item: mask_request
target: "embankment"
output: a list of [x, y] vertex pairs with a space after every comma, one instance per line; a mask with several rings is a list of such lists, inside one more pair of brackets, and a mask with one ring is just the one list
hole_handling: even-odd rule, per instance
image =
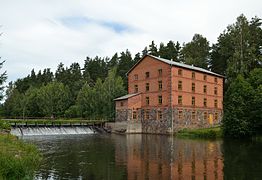
[[0, 179], [32, 179], [34, 174], [35, 169], [37, 168], [39, 163], [41, 159], [41, 155], [37, 148], [33, 145], [25, 143], [17, 138], [17, 137], [9, 134], [10, 129], [9, 125], [0, 121]]

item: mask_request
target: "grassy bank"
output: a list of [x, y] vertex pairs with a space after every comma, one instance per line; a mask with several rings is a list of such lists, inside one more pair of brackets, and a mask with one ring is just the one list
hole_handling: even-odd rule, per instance
[[27, 144], [23, 142], [16, 137], [9, 134], [8, 131], [10, 126], [9, 125], [2, 122], [0, 122], [0, 179], [32, 179], [34, 172], [38, 165], [41, 159], [41, 156], [36, 147], [30, 144]]
[[182, 137], [197, 138], [203, 138], [212, 139], [221, 138], [222, 136], [222, 131], [220, 127], [215, 127], [213, 128], [197, 129], [185, 129], [178, 131], [179, 132], [175, 135], [178, 137]]

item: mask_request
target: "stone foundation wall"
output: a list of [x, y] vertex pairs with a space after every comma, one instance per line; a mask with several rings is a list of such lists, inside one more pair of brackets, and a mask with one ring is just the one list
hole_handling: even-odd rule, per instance
[[[155, 108], [149, 110], [149, 119], [146, 119], [145, 116], [146, 110], [141, 109], [141, 116], [142, 132], [144, 133], [163, 134], [167, 134], [170, 132], [171, 122], [170, 114], [170, 110], [167, 108], [161, 109]], [[162, 112], [162, 119], [158, 119], [157, 117], [157, 113], [160, 109]]]
[[128, 109], [119, 109], [115, 111], [117, 112], [116, 113], [115, 122], [125, 122], [131, 119], [129, 118], [132, 118], [132, 110]]
[[[143, 133], [164, 134], [168, 134], [172, 132], [172, 123], [171, 119], [173, 119], [173, 122], [174, 132], [186, 128], [194, 129], [201, 128], [215, 127], [214, 126], [220, 125], [223, 115], [222, 110], [215, 109], [209, 110], [211, 109], [203, 109], [193, 108], [195, 109], [187, 108], [173, 108], [171, 117], [171, 108], [153, 108], [149, 109], [141, 109], [137, 110], [137, 119], [133, 120], [132, 117], [132, 109], [118, 110], [116, 112], [116, 122], [127, 122], [127, 133]], [[158, 119], [157, 115], [158, 111], [162, 111], [162, 119]], [[192, 119], [192, 111], [196, 112], [195, 113], [195, 119]], [[150, 112], [148, 118], [146, 118], [146, 111]], [[204, 118], [205, 111], [207, 114], [207, 119]], [[217, 113], [217, 119], [215, 119], [215, 113]], [[179, 111], [182, 112], [179, 117]]]
[[[222, 110], [217, 110], [211, 109], [213, 110], [207, 109], [192, 109], [184, 108], [180, 108], [178, 109], [173, 109], [173, 117], [174, 127], [174, 131], [177, 131], [186, 128], [194, 129], [203, 128], [207, 128], [216, 126], [221, 124], [222, 117], [223, 115]], [[195, 111], [195, 120], [194, 120], [191, 118], [192, 112], [193, 111]], [[182, 118], [179, 118], [179, 111], [182, 111]], [[207, 119], [204, 118], [204, 113], [206, 112], [207, 114]], [[215, 120], [215, 113], [217, 113], [217, 120]], [[212, 117], [212, 122], [210, 119], [210, 114]]]

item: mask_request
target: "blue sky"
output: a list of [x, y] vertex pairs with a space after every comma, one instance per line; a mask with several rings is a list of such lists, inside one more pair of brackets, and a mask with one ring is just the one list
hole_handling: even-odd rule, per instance
[[133, 55], [141, 50], [153, 40], [158, 44], [162, 42], [166, 43], [170, 40], [177, 41], [181, 43], [190, 41], [195, 33], [203, 34], [211, 43], [215, 43], [218, 36], [230, 24], [234, 23], [238, 15], [243, 13], [249, 18], [256, 16], [262, 18], [262, 0], [230, 0], [232, 1], [224, 0], [189, 0], [185, 1], [173, 0], [102, 0], [98, 1], [90, 0], [80, 0], [76, 1], [68, 0], [0, 0], [0, 32], [4, 32], [0, 39], [0, 53], [1, 59], [6, 61], [2, 70], [6, 70], [8, 74], [8, 81], [14, 80], [26, 76], [33, 68], [37, 71], [44, 68], [50, 68], [55, 71], [59, 62], [63, 62], [67, 66], [74, 62], [78, 62], [82, 65], [86, 56], [107, 56], [111, 57], [115, 52], [120, 52], [129, 49]]
[[108, 28], [116, 32], [117, 33], [121, 33], [126, 31], [130, 31], [133, 29], [127, 25], [123, 23], [120, 23], [107, 20], [98, 20], [92, 19], [88, 17], [84, 16], [70, 16], [68, 17], [64, 17], [60, 19], [61, 23], [68, 28], [77, 29], [83, 28], [89, 24], [95, 24], [105, 27], [103, 28]]

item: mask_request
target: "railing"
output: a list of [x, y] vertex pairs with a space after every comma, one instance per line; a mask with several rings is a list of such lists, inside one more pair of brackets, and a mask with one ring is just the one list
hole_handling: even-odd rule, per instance
[[74, 119], [70, 119], [72, 120], [66, 119], [2, 119], [1, 121], [8, 123], [12, 126], [14, 127], [19, 126], [28, 126], [32, 127], [43, 126], [99, 126], [103, 127], [106, 121], [107, 122], [109, 121], [105, 120], [92, 120]]

